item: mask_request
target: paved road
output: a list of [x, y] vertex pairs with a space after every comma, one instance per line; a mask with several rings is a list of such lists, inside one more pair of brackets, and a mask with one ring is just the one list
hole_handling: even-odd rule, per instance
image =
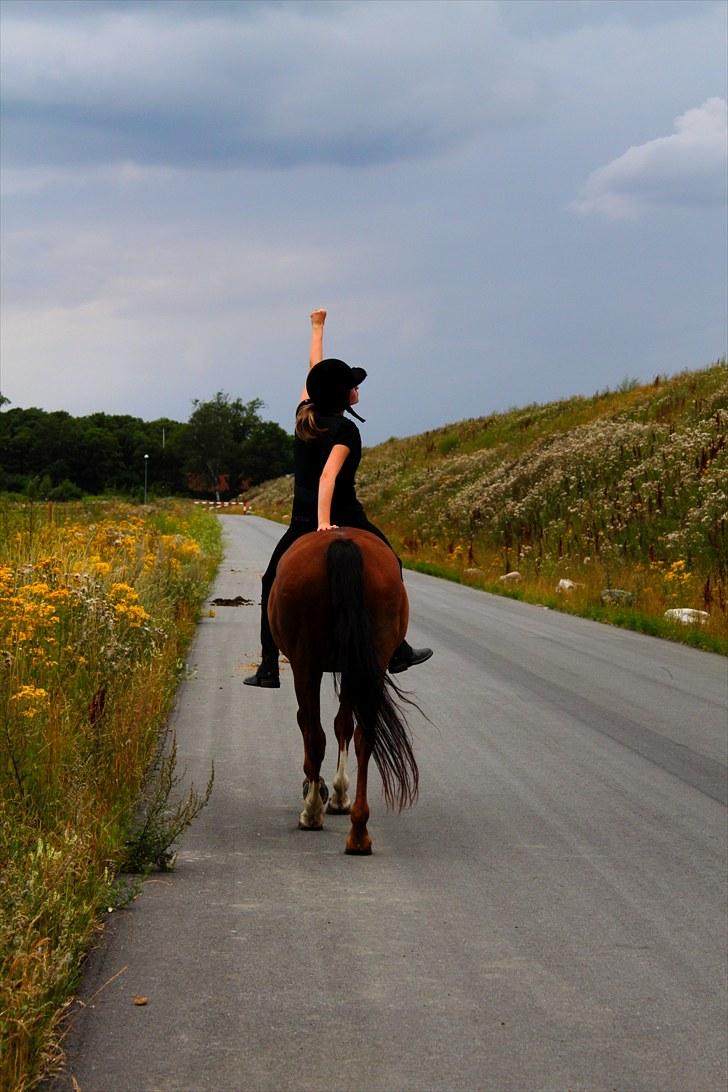
[[[279, 691], [254, 691], [241, 682], [256, 654], [257, 609], [222, 608], [201, 623], [174, 717], [182, 760], [201, 785], [214, 758], [217, 773], [213, 801], [186, 837], [176, 873], [151, 879], [134, 906], [111, 917], [103, 947], [90, 959], [82, 993], [90, 1005], [80, 1011], [70, 1041], [70, 1067], [83, 1092], [138, 1090], [522, 1090], [537, 1089], [722, 1090], [726, 1088], [726, 661], [714, 656], [409, 573], [413, 641], [431, 643], [437, 659], [403, 677], [432, 721], [411, 718], [421, 770], [421, 802], [402, 816], [385, 813], [375, 785], [370, 797], [374, 856], [364, 859], [343, 855], [347, 818], [330, 816], [323, 834], [297, 831], [302, 756], [290, 673]], [[258, 578], [281, 528], [254, 517], [225, 517], [228, 551], [214, 594], [258, 598]], [[150, 1000], [144, 1008], [131, 1003], [140, 993]]]

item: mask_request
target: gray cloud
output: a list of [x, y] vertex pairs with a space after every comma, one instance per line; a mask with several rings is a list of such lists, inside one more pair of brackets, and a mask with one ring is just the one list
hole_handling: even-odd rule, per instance
[[23, 7], [10, 8], [4, 20], [2, 64], [5, 162], [11, 166], [127, 161], [142, 164], [194, 167], [278, 167], [315, 163], [358, 167], [440, 155], [487, 127], [508, 125], [542, 117], [544, 89], [537, 72], [522, 72], [511, 63], [510, 44], [499, 23], [495, 6], [482, 4], [418, 5], [414, 34], [412, 4], [303, 5], [222, 5], [70, 6], [77, 18], [69, 18], [66, 3], [47, 9], [44, 21]]
[[650, 27], [656, 24], [693, 19], [724, 8], [723, 0], [578, 0], [502, 0], [499, 7], [504, 24], [514, 33], [529, 38], [549, 37], [577, 32], [586, 28], [620, 24], [629, 27]]

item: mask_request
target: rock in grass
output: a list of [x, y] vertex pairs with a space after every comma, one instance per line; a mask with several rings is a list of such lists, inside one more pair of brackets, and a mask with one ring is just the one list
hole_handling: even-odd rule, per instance
[[582, 585], [568, 578], [561, 578], [556, 587], [556, 591], [562, 593], [569, 592]]
[[623, 589], [615, 588], [606, 588], [601, 591], [600, 596], [601, 603], [604, 605], [614, 604], [631, 605], [633, 601], [633, 593]]
[[691, 624], [706, 624], [709, 618], [709, 614], [707, 612], [691, 608], [672, 608], [665, 611], [664, 616], [666, 619], [679, 622], [686, 625]]

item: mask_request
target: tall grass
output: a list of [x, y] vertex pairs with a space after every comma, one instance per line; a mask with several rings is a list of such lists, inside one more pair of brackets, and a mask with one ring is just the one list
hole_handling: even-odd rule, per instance
[[[644, 386], [625, 384], [625, 388], [465, 421], [403, 440], [393, 439], [364, 453], [357, 489], [370, 517], [390, 535], [407, 564], [439, 566], [443, 572], [493, 590], [504, 590], [498, 578], [515, 569], [520, 573], [520, 596], [609, 621], [646, 628], [649, 617], [663, 634], [708, 647], [725, 647], [728, 631], [728, 368], [723, 363]], [[253, 501], [255, 510], [283, 519], [290, 510], [290, 480], [266, 486]], [[673, 606], [693, 607], [710, 615], [706, 626], [681, 628], [663, 620], [664, 611]], [[602, 592], [618, 587], [627, 597], [612, 605], [602, 603]], [[567, 578], [577, 585], [567, 592], [555, 593], [560, 580]]]
[[112, 503], [42, 506], [0, 502], [0, 867], [0, 1088], [29, 1089], [58, 1057], [56, 1034], [59, 1016], [78, 976], [81, 958], [96, 931], [101, 911], [114, 903], [114, 882], [149, 763], [155, 758], [160, 729], [167, 714], [201, 602], [221, 556], [218, 521], [190, 505], [172, 504], [144, 509]]

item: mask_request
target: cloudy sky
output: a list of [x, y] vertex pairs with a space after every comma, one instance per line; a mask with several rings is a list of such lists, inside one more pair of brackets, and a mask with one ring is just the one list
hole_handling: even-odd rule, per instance
[[217, 390], [266, 401], [265, 416], [289, 427], [306, 365], [309, 310], [329, 308], [326, 350], [370, 371], [361, 398], [367, 444], [472, 416], [706, 365], [726, 352], [726, 3], [722, 0], [302, 0], [2, 0], [2, 392], [17, 406], [188, 419], [194, 398], [211, 398]]

